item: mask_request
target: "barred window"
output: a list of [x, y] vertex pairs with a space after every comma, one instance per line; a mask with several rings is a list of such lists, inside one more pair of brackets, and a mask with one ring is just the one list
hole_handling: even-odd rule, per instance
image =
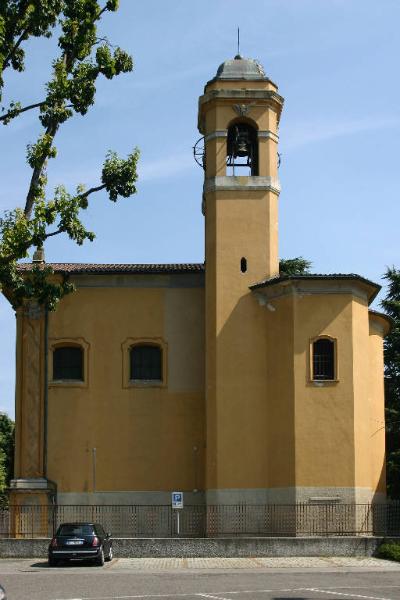
[[53, 380], [68, 380], [83, 381], [83, 349], [78, 346], [64, 346], [55, 348], [53, 352]]
[[313, 370], [312, 380], [335, 380], [335, 341], [325, 338], [321, 338], [313, 342], [312, 346], [313, 354], [312, 360]]
[[162, 350], [159, 346], [153, 345], [134, 345], [130, 351], [130, 379], [134, 381], [162, 381], [163, 377], [162, 368]]

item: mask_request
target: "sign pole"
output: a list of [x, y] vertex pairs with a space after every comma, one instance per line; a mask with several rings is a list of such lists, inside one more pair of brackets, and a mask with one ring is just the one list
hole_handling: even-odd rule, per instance
[[183, 509], [183, 492], [172, 492], [171, 495], [171, 499], [172, 509], [177, 511], [176, 515], [177, 519], [177, 536], [181, 535], [180, 534], [180, 510]]

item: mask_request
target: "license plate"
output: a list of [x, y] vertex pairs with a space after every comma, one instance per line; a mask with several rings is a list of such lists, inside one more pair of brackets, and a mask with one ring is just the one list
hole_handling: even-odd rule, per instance
[[81, 545], [85, 542], [82, 540], [67, 540], [66, 544], [69, 545]]

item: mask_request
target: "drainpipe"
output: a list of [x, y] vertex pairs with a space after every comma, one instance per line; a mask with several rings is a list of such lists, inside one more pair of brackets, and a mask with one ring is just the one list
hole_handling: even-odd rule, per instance
[[47, 480], [47, 453], [48, 431], [48, 310], [46, 307], [45, 312], [44, 337], [44, 424], [43, 447], [43, 468], [44, 476]]
[[[48, 431], [48, 310], [45, 306], [44, 313], [44, 378], [43, 419], [43, 475], [47, 480], [47, 453]], [[43, 246], [38, 246], [35, 251], [32, 258], [32, 265], [41, 267], [45, 265], [45, 254]]]

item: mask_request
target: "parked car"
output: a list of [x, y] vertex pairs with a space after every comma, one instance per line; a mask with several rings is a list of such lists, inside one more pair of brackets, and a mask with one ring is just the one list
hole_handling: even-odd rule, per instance
[[96, 523], [79, 522], [77, 523], [64, 523], [59, 526], [56, 533], [50, 543], [48, 551], [48, 560], [49, 566], [56, 566], [60, 561], [80, 559], [91, 560], [100, 566], [103, 566], [105, 561], [111, 561], [113, 556], [111, 533], [106, 533], [101, 525]]

